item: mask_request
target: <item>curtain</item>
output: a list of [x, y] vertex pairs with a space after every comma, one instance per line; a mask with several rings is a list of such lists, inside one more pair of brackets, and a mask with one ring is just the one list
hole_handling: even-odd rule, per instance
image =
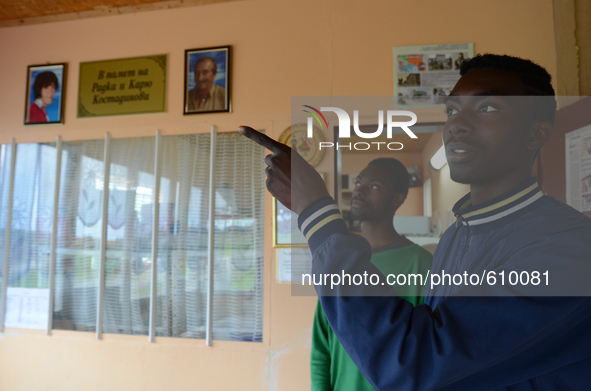
[[62, 147], [62, 178], [60, 186], [58, 213], [58, 228], [54, 298], [53, 325], [55, 329], [63, 329], [87, 331], [96, 331], [97, 302], [100, 255], [102, 213], [102, 195], [104, 179], [104, 140], [93, 140], [82, 142], [63, 142]]
[[150, 274], [152, 239], [151, 215], [154, 198], [154, 157], [155, 139], [151, 138], [111, 139], [110, 152], [111, 158], [109, 182], [109, 193], [104, 302], [103, 332], [110, 333], [147, 335], [149, 322]]

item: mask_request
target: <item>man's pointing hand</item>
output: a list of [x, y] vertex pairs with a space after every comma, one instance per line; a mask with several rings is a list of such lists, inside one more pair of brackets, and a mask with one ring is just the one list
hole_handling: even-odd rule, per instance
[[314, 168], [310, 165], [294, 150], [247, 126], [240, 126], [239, 130], [241, 134], [273, 152], [265, 157], [266, 168], [265, 172], [267, 177], [266, 186], [270, 193], [274, 196], [286, 207], [299, 214], [310, 204], [317, 199], [329, 195], [323, 180]]

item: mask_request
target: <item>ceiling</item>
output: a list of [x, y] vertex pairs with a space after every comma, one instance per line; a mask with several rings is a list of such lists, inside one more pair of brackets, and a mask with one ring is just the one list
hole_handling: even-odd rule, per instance
[[51, 22], [83, 18], [161, 9], [182, 7], [234, 1], [235, 0], [174, 0], [170, 1], [152, 0], [0, 0], [0, 27]]

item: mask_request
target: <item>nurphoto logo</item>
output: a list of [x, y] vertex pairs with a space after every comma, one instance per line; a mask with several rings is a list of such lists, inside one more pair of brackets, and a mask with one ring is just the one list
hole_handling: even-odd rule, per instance
[[[328, 127], [328, 123], [322, 112], [331, 111], [337, 115], [339, 125], [339, 139], [346, 139], [351, 137], [351, 120], [349, 115], [345, 110], [335, 107], [321, 107], [320, 110], [308, 105], [302, 105], [310, 110], [302, 110], [313, 116], [307, 118], [307, 138], [313, 138], [313, 121], [315, 118], [321, 128]], [[405, 110], [388, 110], [386, 116], [386, 135], [388, 139], [392, 138], [393, 128], [400, 128], [411, 138], [415, 139], [418, 137], [408, 128], [417, 122], [417, 117], [415, 113]], [[367, 150], [371, 148], [371, 144], [376, 145], [379, 150], [382, 143], [390, 150], [402, 150], [403, 144], [399, 142], [373, 142], [359, 142], [346, 144], [342, 144], [329, 142], [320, 142], [319, 149], [328, 148], [344, 149]], [[367, 133], [360, 130], [359, 125], [359, 110], [353, 110], [353, 130], [358, 137], [365, 139], [373, 139], [379, 136], [383, 133], [384, 125], [384, 110], [378, 110], [378, 127], [376, 131]], [[409, 121], [395, 121], [393, 117], [410, 117]]]

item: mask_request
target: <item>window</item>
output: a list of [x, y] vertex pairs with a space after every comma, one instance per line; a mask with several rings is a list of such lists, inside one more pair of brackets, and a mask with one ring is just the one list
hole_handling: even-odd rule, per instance
[[[2, 153], [2, 179], [1, 222], [3, 234], [0, 249], [4, 259], [6, 244], [6, 228], [10, 226], [10, 236], [8, 244], [8, 273], [4, 279], [4, 267], [1, 273], [3, 277], [2, 285], [6, 284], [7, 305], [11, 308], [23, 299], [23, 292], [34, 290], [47, 294], [49, 283], [50, 244], [52, 223], [52, 196], [54, 192], [56, 152], [55, 146], [38, 144], [18, 144], [16, 148], [16, 160], [13, 182], [14, 190], [12, 194], [12, 214], [9, 223], [8, 218], [11, 156], [12, 152], [7, 145], [2, 147], [6, 153]], [[18, 317], [11, 316], [5, 321], [9, 325], [19, 321]], [[40, 326], [47, 326], [40, 318]], [[47, 309], [43, 315], [47, 316]]]
[[[101, 331], [105, 333], [148, 335], [151, 316], [156, 336], [205, 338], [208, 315], [209, 196], [215, 193], [213, 280], [213, 296], [210, 317], [214, 340], [262, 341], [264, 202], [263, 149], [234, 132], [216, 135], [215, 151], [211, 149], [211, 136], [207, 134], [159, 137], [161, 148], [159, 194], [155, 195], [155, 138], [133, 138], [61, 143], [61, 160], [52, 313], [53, 329], [97, 331], [97, 318], [102, 314]], [[56, 181], [57, 145], [53, 144], [17, 144], [11, 227], [8, 286], [49, 290], [49, 273], [52, 253], [53, 197]], [[0, 151], [0, 234], [5, 234], [9, 195], [7, 183], [10, 179], [10, 146], [3, 145]], [[151, 314], [151, 297], [154, 202], [159, 204], [155, 297], [155, 312]], [[210, 191], [210, 171], [215, 179], [215, 192]], [[215, 153], [216, 166], [210, 170], [211, 153]], [[0, 239], [0, 262], [4, 253], [3, 235]], [[105, 155], [110, 163], [105, 171]]]

